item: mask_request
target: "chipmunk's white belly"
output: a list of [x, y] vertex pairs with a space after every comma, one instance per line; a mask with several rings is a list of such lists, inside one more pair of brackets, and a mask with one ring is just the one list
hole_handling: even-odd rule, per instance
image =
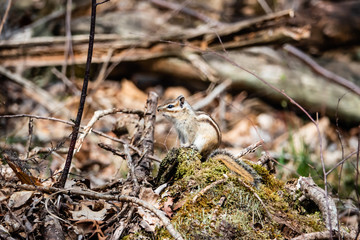
[[194, 144], [195, 139], [198, 132], [198, 126], [194, 125], [192, 121], [188, 120], [182, 121], [177, 121], [175, 124], [176, 129], [179, 137], [181, 146], [184, 147], [188, 147]]
[[218, 136], [216, 131], [211, 125], [207, 124], [200, 123], [196, 134], [194, 138], [194, 140], [192, 144], [201, 152], [205, 151], [208, 149], [212, 149], [219, 144]]

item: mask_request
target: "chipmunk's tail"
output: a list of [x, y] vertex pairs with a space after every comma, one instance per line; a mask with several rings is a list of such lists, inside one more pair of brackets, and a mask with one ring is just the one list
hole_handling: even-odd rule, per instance
[[211, 153], [212, 154], [208, 157], [210, 158], [221, 161], [223, 163], [231, 170], [238, 174], [241, 178], [248, 182], [252, 184], [253, 186], [258, 187], [259, 185], [262, 181], [262, 179], [254, 169], [246, 163], [239, 158], [234, 157], [232, 154], [225, 150], [219, 149], [218, 149]]

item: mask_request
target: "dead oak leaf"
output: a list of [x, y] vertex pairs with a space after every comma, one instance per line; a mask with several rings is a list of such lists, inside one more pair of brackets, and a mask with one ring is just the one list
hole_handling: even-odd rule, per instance
[[109, 209], [105, 207], [98, 211], [94, 211], [84, 204], [81, 204], [81, 210], [75, 211], [70, 211], [74, 220], [81, 220], [88, 219], [98, 221], [100, 221], [104, 219], [106, 214], [108, 210]]

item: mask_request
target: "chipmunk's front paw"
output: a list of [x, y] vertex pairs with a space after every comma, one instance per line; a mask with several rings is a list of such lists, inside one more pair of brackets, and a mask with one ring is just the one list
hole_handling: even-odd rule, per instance
[[187, 148], [195, 149], [193, 150], [199, 151], [198, 147], [196, 145], [192, 144]]

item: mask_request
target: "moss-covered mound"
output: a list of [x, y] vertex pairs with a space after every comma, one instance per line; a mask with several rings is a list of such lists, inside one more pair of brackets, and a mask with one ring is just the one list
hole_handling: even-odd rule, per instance
[[[167, 187], [161, 197], [166, 212], [172, 215], [172, 223], [185, 239], [288, 239], [307, 232], [321, 231], [325, 229], [320, 213], [316, 211], [310, 214], [306, 213], [305, 209], [294, 200], [294, 196], [288, 191], [286, 185], [268, 173], [266, 169], [257, 165], [251, 165], [262, 178], [262, 183], [257, 189], [245, 182], [240, 176], [230, 172], [224, 164], [211, 159], [202, 163], [199, 154], [192, 149], [181, 148], [172, 150], [161, 164], [157, 180], [160, 185], [165, 181], [170, 181], [171, 185]], [[160, 228], [156, 239], [166, 239], [171, 238], [166, 230]], [[167, 163], [172, 166], [167, 169]]]

